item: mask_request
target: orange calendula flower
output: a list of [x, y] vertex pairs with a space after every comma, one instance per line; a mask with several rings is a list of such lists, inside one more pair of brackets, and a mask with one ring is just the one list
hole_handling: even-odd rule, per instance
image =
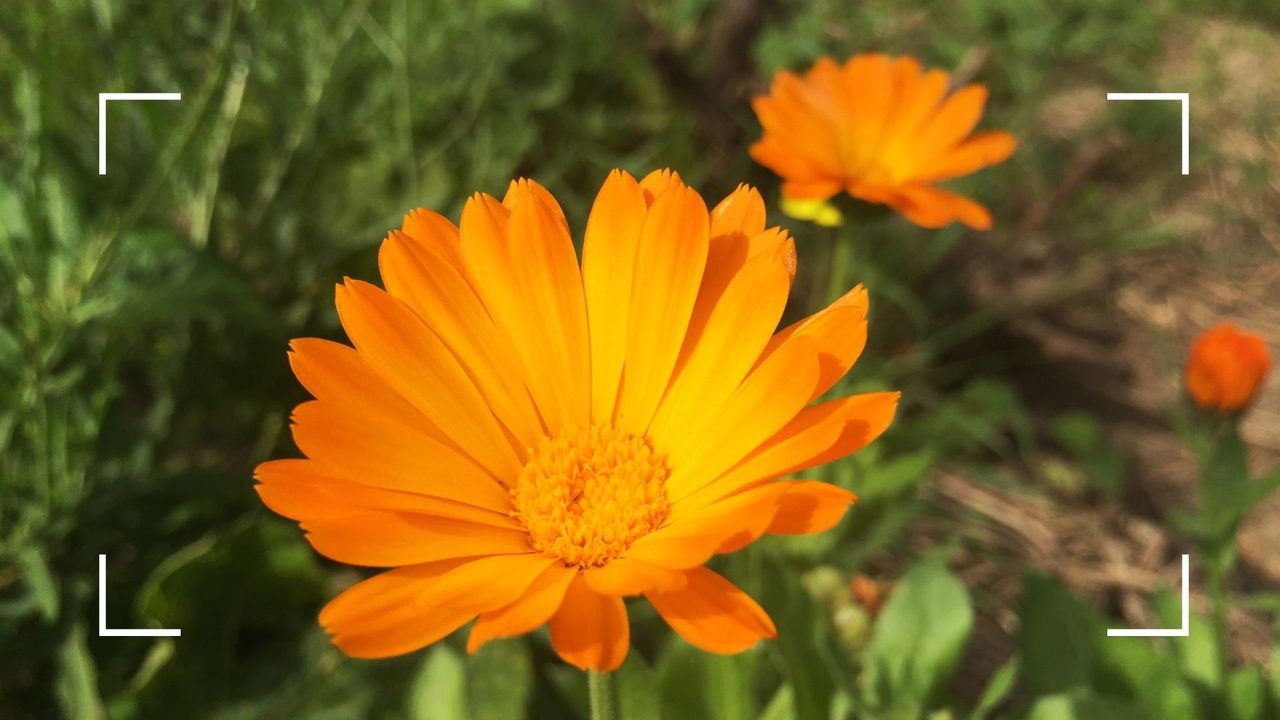
[[829, 483], [778, 478], [850, 454], [880, 435], [894, 416], [898, 393], [859, 394], [811, 405], [848, 371], [865, 345], [867, 296], [860, 286], [816, 314], [775, 333], [794, 276], [795, 246], [784, 230], [764, 228], [765, 210], [758, 192], [743, 185], [709, 213], [700, 195], [667, 170], [637, 180], [616, 170], [605, 181], [590, 212], [580, 264], [563, 213], [547, 190], [530, 180], [513, 181], [503, 201], [478, 193], [465, 204], [459, 227], [432, 211], [414, 210], [381, 246], [379, 263], [386, 290], [350, 278], [336, 288], [339, 317], [354, 347], [317, 339], [293, 340], [290, 361], [299, 380], [316, 397], [293, 412], [293, 437], [307, 459], [267, 461], [256, 469], [260, 497], [276, 512], [299, 521], [316, 550], [338, 562], [391, 569], [345, 590], [319, 617], [339, 648], [356, 657], [405, 654], [439, 640], [472, 620], [469, 648], [548, 625], [559, 656], [578, 667], [608, 672], [622, 663], [630, 643], [624, 596], [643, 595], [688, 642], [715, 653], [735, 653], [776, 634], [772, 621], [750, 597], [704, 564], [715, 554], [738, 550], [763, 535], [812, 533], [833, 527], [856, 498]]
[[918, 225], [935, 229], [958, 221], [978, 230], [990, 229], [993, 221], [987, 209], [972, 200], [936, 187], [936, 183], [968, 174], [1008, 159], [1017, 143], [1011, 134], [1001, 131], [971, 134], [981, 117], [987, 97], [986, 87], [974, 83], [949, 94], [949, 74], [939, 69], [923, 70], [916, 58], [865, 54], [852, 57], [842, 67], [830, 58], [822, 58], [801, 77], [786, 71], [775, 74], [769, 94], [753, 99], [753, 106], [765, 133], [750, 149], [751, 157], [783, 177], [784, 210], [828, 224], [835, 222], [834, 210], [825, 201], [843, 191], [862, 201], [890, 206]]
[[1195, 403], [1204, 409], [1227, 413], [1238, 411], [1247, 406], [1257, 394], [1270, 368], [1271, 360], [1266, 344], [1260, 336], [1240, 331], [1233, 323], [1225, 322], [1217, 325], [1200, 335], [1191, 344], [1185, 379], [1187, 389]]

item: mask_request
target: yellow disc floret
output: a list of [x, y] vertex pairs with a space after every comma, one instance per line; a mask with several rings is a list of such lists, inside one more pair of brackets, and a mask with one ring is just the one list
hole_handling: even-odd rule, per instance
[[530, 451], [528, 460], [511, 490], [516, 516], [527, 527], [533, 548], [546, 555], [561, 559], [565, 564], [586, 568], [602, 566], [625, 551], [635, 540], [660, 527], [669, 510], [664, 483], [669, 475], [665, 458], [655, 453], [645, 438], [618, 431], [607, 423], [581, 428], [567, 427], [553, 437], [546, 438]]

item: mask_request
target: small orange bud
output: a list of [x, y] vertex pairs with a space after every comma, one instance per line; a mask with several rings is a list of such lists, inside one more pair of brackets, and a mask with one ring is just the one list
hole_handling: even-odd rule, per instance
[[873, 617], [877, 616], [888, 596], [888, 589], [885, 584], [865, 575], [855, 575], [850, 582], [850, 589], [854, 597]]
[[1193, 400], [1204, 409], [1227, 413], [1241, 410], [1253, 400], [1269, 371], [1271, 360], [1266, 344], [1259, 336], [1238, 330], [1233, 323], [1223, 322], [1203, 333], [1191, 344], [1186, 370], [1186, 387]]

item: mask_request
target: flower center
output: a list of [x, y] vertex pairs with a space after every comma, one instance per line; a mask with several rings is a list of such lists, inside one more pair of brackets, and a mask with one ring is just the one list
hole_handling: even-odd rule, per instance
[[637, 539], [658, 528], [666, 518], [669, 507], [664, 486], [669, 473], [664, 456], [656, 455], [645, 438], [621, 432], [606, 423], [583, 428], [567, 427], [554, 437], [545, 438], [533, 449], [511, 492], [515, 507], [513, 514], [525, 524], [535, 551], [560, 559], [566, 564], [585, 568], [601, 566], [620, 555]]

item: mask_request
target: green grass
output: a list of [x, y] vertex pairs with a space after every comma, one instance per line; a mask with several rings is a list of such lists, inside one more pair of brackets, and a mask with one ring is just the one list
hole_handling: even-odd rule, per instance
[[[290, 337], [339, 337], [332, 288], [345, 275], [374, 281], [376, 245], [410, 207], [430, 206], [454, 217], [471, 191], [502, 192], [510, 178], [527, 174], [553, 189], [579, 235], [592, 197], [609, 168], [673, 167], [714, 200], [745, 180], [763, 188], [773, 222], [796, 234], [802, 272], [791, 313], [800, 313], [831, 246], [829, 233], [776, 214], [777, 180], [745, 156], [758, 128], [745, 100], [777, 69], [868, 50], [916, 54], [933, 65], [970, 68], [993, 92], [984, 127], [1012, 129], [1021, 145], [1011, 162], [956, 184], [990, 206], [999, 225], [979, 247], [1020, 248], [1029, 232], [1082, 255], [1107, 258], [1188, 241], [1175, 227], [1151, 227], [1152, 209], [1169, 199], [1177, 118], [1154, 107], [1110, 108], [1067, 136], [1045, 119], [1043, 107], [1069, 89], [1166, 90], [1161, 58], [1172, 30], [1196, 27], [1210, 10], [1197, 4], [1124, 0], [769, 3], [747, 45], [715, 46], [719, 4], [700, 0], [578, 5], [535, 0], [214, 1], [198, 3], [19, 1], [7, 4], [0, 28], [0, 718], [41, 718], [494, 718], [583, 716], [586, 680], [556, 660], [544, 636], [500, 642], [469, 658], [455, 639], [400, 660], [352, 661], [331, 647], [315, 623], [319, 607], [359, 574], [315, 556], [294, 525], [265, 511], [251, 487], [256, 462], [295, 454], [287, 429], [288, 411], [305, 397], [284, 360]], [[823, 472], [864, 497], [850, 520], [824, 537], [768, 541], [721, 568], [763, 602], [781, 629], [780, 640], [734, 659], [706, 657], [676, 639], [650, 610], [634, 609], [633, 652], [618, 681], [626, 718], [968, 718], [984, 685], [950, 680], [967, 662], [974, 612], [991, 599], [958, 583], [942, 559], [967, 543], [963, 526], [919, 534], [942, 517], [927, 488], [938, 467], [964, 467], [1000, 486], [1046, 442], [1070, 445], [1081, 468], [1115, 468], [1115, 452], [1077, 416], [1048, 441], [1000, 362], [1001, 348], [973, 349], [1018, 308], [976, 305], [966, 277], [947, 271], [977, 240], [955, 228], [933, 233], [891, 219], [865, 231], [852, 268], [874, 297], [872, 340], [848, 387], [904, 390], [902, 414], [881, 443]], [[1223, 697], [1238, 720], [1274, 713], [1280, 680], [1243, 667], [1215, 684], [1181, 658], [1145, 644], [1076, 642], [1064, 661], [1049, 606], [1101, 627], [1101, 612], [1047, 579], [1033, 580], [1023, 601], [1042, 612], [1017, 635], [1023, 665], [992, 681], [983, 704], [1001, 717], [1098, 718], [1190, 708], [1210, 718]], [[859, 610], [841, 594], [822, 600], [804, 589], [800, 578], [818, 567], [900, 573], [902, 581], [871, 635], [855, 633]], [[1124, 133], [1124, 156], [1109, 158], [1055, 208], [1049, 224], [1025, 230], [1025, 215], [1058, 188], [1088, 142], [1112, 131]], [[96, 554], [108, 553], [112, 625], [182, 627], [181, 639], [96, 638]], [[97, 175], [97, 92], [183, 92], [181, 103], [116, 103], [110, 107], [108, 175]], [[1220, 17], [1274, 33], [1275, 10], [1239, 2]], [[1044, 676], [1059, 661], [1068, 675]]]

